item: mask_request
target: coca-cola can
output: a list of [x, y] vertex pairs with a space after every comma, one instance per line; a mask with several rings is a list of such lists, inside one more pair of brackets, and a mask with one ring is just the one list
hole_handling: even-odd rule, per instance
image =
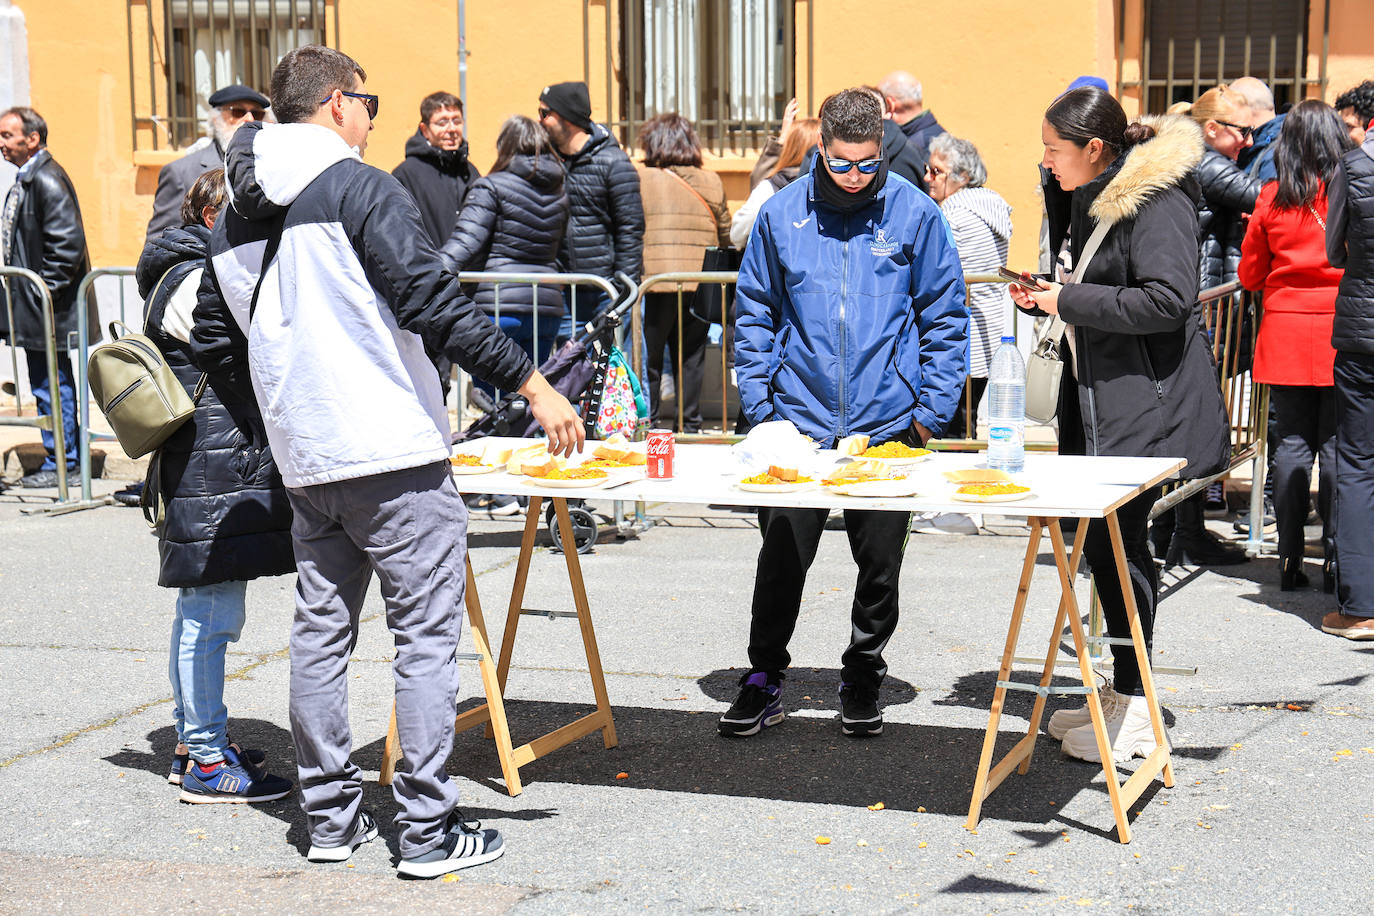
[[671, 430], [655, 429], [648, 433], [646, 443], [647, 477], [651, 479], [672, 479], [674, 470], [675, 442], [674, 434]]

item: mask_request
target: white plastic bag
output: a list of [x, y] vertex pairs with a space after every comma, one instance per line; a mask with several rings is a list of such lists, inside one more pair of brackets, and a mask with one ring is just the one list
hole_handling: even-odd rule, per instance
[[753, 427], [744, 439], [732, 447], [731, 455], [737, 468], [729, 473], [743, 472], [747, 476], [764, 472], [772, 465], [783, 467], [805, 468], [814, 463], [819, 448], [816, 442], [800, 433], [791, 421], [781, 420], [763, 423]]

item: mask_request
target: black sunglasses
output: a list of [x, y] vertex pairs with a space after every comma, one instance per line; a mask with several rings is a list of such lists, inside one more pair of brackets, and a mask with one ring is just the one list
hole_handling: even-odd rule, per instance
[[1241, 135], [1243, 139], [1247, 139], [1252, 136], [1254, 128], [1249, 126], [1242, 126], [1227, 121], [1217, 120], [1216, 123], [1237, 130]]
[[[363, 101], [371, 119], [376, 119], [379, 109], [379, 97], [376, 95], [372, 95], [339, 90], [342, 95], [348, 97], [355, 98]], [[323, 99], [317, 104], [324, 104], [330, 101], [330, 96]]]

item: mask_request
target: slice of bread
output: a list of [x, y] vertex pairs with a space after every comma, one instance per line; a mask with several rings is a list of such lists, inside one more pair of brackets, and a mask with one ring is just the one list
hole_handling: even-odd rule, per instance
[[882, 462], [873, 460], [858, 460], [846, 463], [830, 472], [824, 479], [831, 482], [857, 481], [891, 477], [889, 470]]
[[616, 434], [603, 441], [598, 443], [593, 451], [593, 457], [619, 461], [624, 461], [631, 451], [630, 443], [622, 434]]
[[507, 472], [517, 475], [529, 474], [526, 468], [530, 466], [540, 466], [550, 459], [546, 444], [539, 443], [534, 445], [515, 449], [510, 456], [507, 462]]
[[632, 444], [630, 448], [626, 451], [625, 457], [619, 460], [630, 466], [645, 466], [647, 463], [646, 451], [642, 444]]
[[768, 468], [768, 474], [777, 479], [786, 482], [794, 482], [798, 479], [799, 473], [797, 468], [788, 467], [784, 467], [773, 465]]
[[535, 477], [546, 477], [551, 472], [555, 470], [559, 467], [559, 463], [555, 457], [545, 453], [543, 460], [527, 462], [522, 465], [523, 472], [526, 476]]
[[870, 436], [861, 434], [855, 434], [840, 439], [835, 449], [842, 455], [857, 456], [863, 453], [869, 447]]
[[489, 443], [482, 452], [482, 461], [484, 465], [499, 466], [507, 464], [510, 460], [513, 452], [512, 448], [495, 443]]

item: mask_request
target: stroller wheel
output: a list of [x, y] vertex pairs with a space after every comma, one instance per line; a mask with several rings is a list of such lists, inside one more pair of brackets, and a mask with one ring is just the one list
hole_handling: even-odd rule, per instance
[[[579, 554], [590, 553], [596, 542], [598, 534], [598, 523], [596, 517], [585, 506], [569, 504], [568, 509], [576, 549]], [[564, 550], [561, 533], [554, 504], [550, 502], [545, 514], [546, 526], [558, 551]]]

